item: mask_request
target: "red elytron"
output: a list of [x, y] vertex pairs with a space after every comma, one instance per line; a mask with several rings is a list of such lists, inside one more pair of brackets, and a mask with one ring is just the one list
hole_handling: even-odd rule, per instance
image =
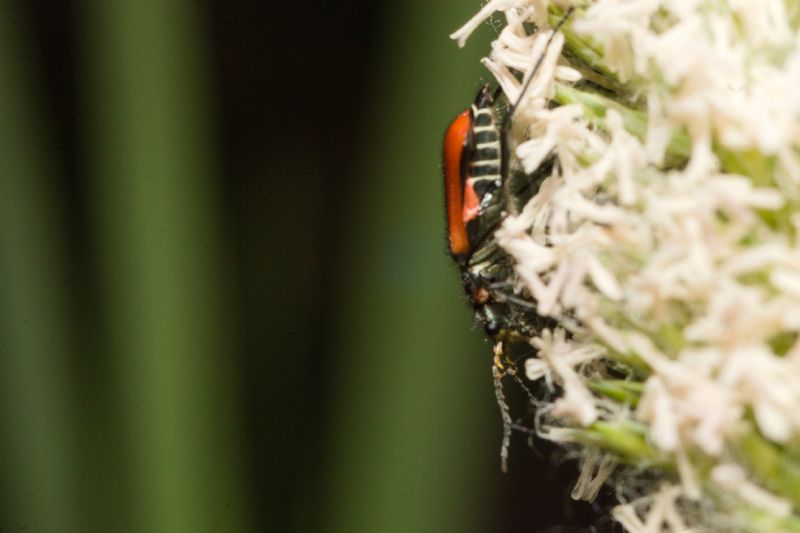
[[472, 126], [472, 119], [470, 115], [470, 110], [466, 110], [453, 120], [446, 133], [444, 141], [443, 166], [445, 177], [445, 193], [447, 217], [449, 247], [451, 254], [455, 257], [463, 256], [469, 252], [470, 246], [465, 223], [462, 216], [464, 195], [463, 189], [465, 181], [466, 163], [464, 156], [468, 153], [468, 142]]
[[443, 152], [450, 253], [462, 265], [485, 237], [481, 224], [482, 219], [490, 206], [499, 204], [499, 190], [502, 183], [501, 160], [501, 140], [494, 107], [494, 99], [487, 85], [483, 85], [470, 108], [456, 117], [446, 132]]

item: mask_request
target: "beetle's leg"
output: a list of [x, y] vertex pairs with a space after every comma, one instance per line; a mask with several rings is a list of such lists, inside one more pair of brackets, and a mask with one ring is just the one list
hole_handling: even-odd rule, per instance
[[502, 359], [504, 354], [503, 343], [502, 341], [497, 341], [493, 349], [494, 355], [494, 368], [501, 377], [505, 370]]
[[[516, 374], [516, 364], [505, 349], [505, 342], [502, 340], [496, 342], [493, 349], [494, 355], [493, 362], [494, 360], [494, 368], [500, 372], [501, 377], [506, 374]], [[507, 337], [511, 337], [511, 330], [504, 330], [504, 332]]]

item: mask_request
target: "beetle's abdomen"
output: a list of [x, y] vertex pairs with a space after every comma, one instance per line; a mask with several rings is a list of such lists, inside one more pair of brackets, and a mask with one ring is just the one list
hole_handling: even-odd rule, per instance
[[500, 135], [495, 121], [494, 110], [489, 102], [479, 102], [471, 106], [471, 113], [473, 117], [471, 148], [464, 190], [463, 220], [465, 224], [475, 219], [482, 213], [493, 198], [491, 194], [498, 189], [501, 183], [501, 146]]

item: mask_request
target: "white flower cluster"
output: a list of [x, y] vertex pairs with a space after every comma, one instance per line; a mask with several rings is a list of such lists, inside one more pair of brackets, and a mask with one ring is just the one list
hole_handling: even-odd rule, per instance
[[[795, 504], [748, 479], [746, 470], [730, 463], [730, 443], [750, 428], [776, 447], [800, 441], [800, 220], [796, 213], [800, 203], [800, 34], [791, 26], [800, 8], [791, 0], [562, 0], [492, 0], [453, 37], [461, 43], [486, 19], [499, 11], [507, 21], [484, 62], [512, 103], [518, 99], [523, 82], [534, 76], [514, 115], [511, 138], [517, 165], [529, 174], [553, 153], [559, 164], [521, 213], [509, 215], [495, 237], [515, 261], [520, 292], [535, 300], [539, 314], [559, 319], [562, 328], [531, 340], [540, 356], [527, 362], [527, 377], [557, 383], [563, 392], [549, 413], [573, 427], [587, 427], [599, 420], [624, 419], [647, 425], [649, 444], [677, 464], [678, 484], [654, 486], [647, 505], [627, 503], [614, 514], [629, 531], [684, 531], [675, 501], [700, 499], [706, 487], [733, 488], [745, 505], [784, 517], [799, 513]], [[622, 403], [611, 409], [605, 399], [589, 390], [586, 368], [604, 359], [634, 361], [642, 366], [643, 391], [636, 405]], [[626, 94], [601, 98], [603, 112], [598, 113], [578, 82], [587, 76], [572, 55], [561, 55], [570, 39], [585, 47], [595, 68], [628, 90]], [[576, 8], [563, 32], [551, 39], [552, 28], [569, 6]], [[699, 453], [712, 468], [701, 476], [689, 457]]]

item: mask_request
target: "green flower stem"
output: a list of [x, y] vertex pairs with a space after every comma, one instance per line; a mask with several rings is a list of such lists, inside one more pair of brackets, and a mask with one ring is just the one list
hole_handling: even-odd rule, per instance
[[797, 333], [793, 332], [781, 332], [769, 340], [769, 344], [774, 353], [778, 355], [785, 355], [797, 340]]
[[674, 322], [668, 322], [660, 325], [652, 336], [653, 340], [662, 352], [671, 357], [675, 356], [683, 350], [686, 344], [686, 341], [683, 335], [683, 326]]
[[647, 429], [644, 425], [631, 421], [619, 421], [598, 421], [584, 429], [575, 429], [572, 434], [577, 442], [597, 447], [616, 455], [624, 462], [640, 465], [649, 464], [668, 465], [666, 458], [660, 454], [647, 443]]
[[[718, 157], [723, 171], [729, 173], [748, 177], [756, 187], [780, 187], [775, 178], [777, 162], [775, 156], [768, 156], [755, 149], [737, 152], [716, 145], [714, 150]], [[786, 202], [782, 208], [777, 210], [759, 210], [757, 214], [773, 229], [793, 238], [795, 230], [791, 220], [792, 215], [800, 208], [796, 200], [792, 200], [792, 194], [785, 194]]]
[[[606, 77], [613, 80], [616, 77], [605, 66], [602, 46], [589, 39], [578, 36], [572, 29], [568, 23], [562, 26], [561, 31], [565, 38], [565, 43], [568, 50], [578, 59], [596, 71], [601, 73]], [[565, 15], [565, 10], [556, 6], [551, 4], [548, 11], [548, 22], [552, 28], [558, 25]]]
[[792, 28], [796, 31], [800, 26], [800, 0], [786, 0], [786, 11], [787, 17]]
[[800, 517], [795, 516], [779, 517], [760, 508], [756, 508], [736, 495], [714, 483], [704, 474], [703, 493], [711, 500], [715, 501], [715, 507], [733, 519], [738, 525], [736, 531], [757, 532], [763, 532], [800, 533]]
[[641, 378], [642, 380], [651, 373], [650, 367], [636, 354], [629, 352], [624, 353], [616, 350], [609, 345], [603, 344], [607, 351], [607, 358], [611, 361], [618, 363], [634, 373], [636, 376]]
[[644, 387], [643, 383], [631, 381], [619, 380], [593, 380], [588, 382], [588, 386], [590, 390], [620, 403], [629, 405], [632, 407], [636, 407]]
[[[604, 46], [585, 36], [578, 35], [569, 24], [565, 24], [560, 32], [564, 35], [565, 41], [563, 55], [569, 62], [570, 66], [581, 72], [583, 79], [591, 82], [607, 90], [610, 97], [618, 97], [620, 101], [627, 101], [631, 99], [632, 89], [630, 85], [622, 82], [614, 72], [609, 69], [605, 63], [604, 54]], [[548, 22], [554, 28], [563, 18], [566, 11], [552, 4], [549, 8]], [[578, 2], [574, 5], [579, 10], [587, 8], [588, 4]]]
[[783, 518], [777, 517], [764, 511], [753, 509], [746, 513], [749, 523], [748, 531], [792, 533], [800, 533], [800, 518], [796, 516], [791, 516]]
[[766, 187], [775, 186], [775, 182], [774, 178], [776, 161], [774, 156], [767, 156], [755, 149], [751, 149], [739, 152], [729, 150], [720, 146], [715, 146], [714, 150], [718, 157], [723, 171], [733, 174], [738, 174], [750, 178], [754, 185], [761, 187]]
[[748, 468], [759, 484], [778, 495], [789, 499], [796, 507], [800, 506], [800, 463], [793, 460], [777, 446], [767, 441], [751, 425], [734, 446], [734, 452], [743, 465]]

